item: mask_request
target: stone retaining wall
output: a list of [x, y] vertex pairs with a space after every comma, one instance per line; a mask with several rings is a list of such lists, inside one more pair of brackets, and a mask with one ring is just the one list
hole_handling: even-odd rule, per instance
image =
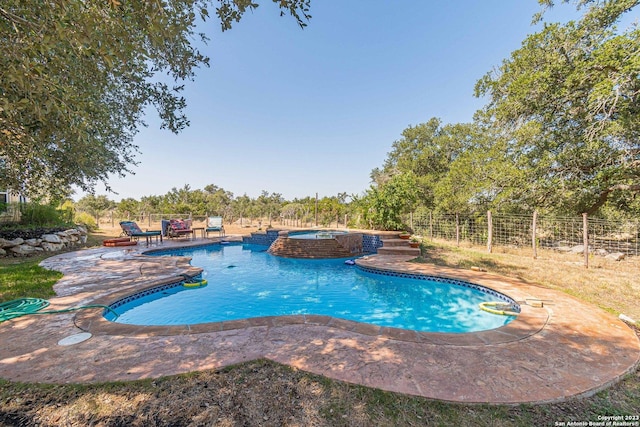
[[84, 244], [87, 240], [87, 230], [81, 226], [76, 226], [78, 227], [62, 231], [44, 234], [34, 238], [24, 239], [20, 237], [9, 240], [0, 237], [0, 257], [13, 256], [27, 256], [43, 252], [54, 252]]

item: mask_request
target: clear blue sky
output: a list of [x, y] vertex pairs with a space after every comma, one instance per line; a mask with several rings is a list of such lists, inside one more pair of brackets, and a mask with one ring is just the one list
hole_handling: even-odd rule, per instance
[[[217, 22], [211, 21], [204, 28], [211, 40], [201, 51], [211, 58], [211, 67], [199, 69], [195, 81], [187, 83], [185, 94], [191, 126], [178, 135], [161, 130], [154, 111], [146, 119], [150, 127], [142, 129], [134, 141], [141, 149], [134, 175], [109, 180], [117, 195], [107, 194], [111, 200], [162, 194], [188, 184], [195, 190], [212, 183], [239, 196], [257, 197], [263, 190], [279, 193], [287, 200], [309, 196], [333, 196], [339, 193], [362, 194], [369, 186], [371, 169], [381, 166], [392, 146], [404, 129], [438, 116], [445, 123], [468, 123], [484, 101], [473, 96], [475, 82], [518, 48], [525, 36], [540, 29], [531, 25], [531, 17], [540, 9], [536, 0], [491, 0], [441, 1], [411, 0], [312, 0], [311, 20], [303, 31], [290, 16], [281, 17], [270, 0], [263, 0], [258, 10], [248, 13], [232, 30], [222, 33]], [[576, 13], [570, 5], [554, 8], [547, 20], [565, 20]], [[103, 185], [96, 186], [96, 194], [105, 194]]]

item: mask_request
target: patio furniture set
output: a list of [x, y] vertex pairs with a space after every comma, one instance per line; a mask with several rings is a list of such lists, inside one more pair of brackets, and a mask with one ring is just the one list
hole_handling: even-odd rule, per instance
[[200, 230], [202, 238], [209, 237], [209, 233], [213, 233], [217, 232], [219, 236], [225, 236], [225, 231], [222, 222], [222, 217], [208, 217], [206, 222], [205, 227], [193, 227], [190, 219], [185, 220], [179, 219], [161, 220], [161, 230], [149, 230], [143, 231], [135, 221], [122, 221], [119, 223], [122, 229], [122, 237], [117, 239], [109, 239], [102, 242], [106, 246], [127, 246], [136, 244], [141, 238], [145, 238], [147, 247], [151, 243], [154, 238], [161, 243], [164, 237], [175, 238], [185, 237], [196, 238], [196, 232]]

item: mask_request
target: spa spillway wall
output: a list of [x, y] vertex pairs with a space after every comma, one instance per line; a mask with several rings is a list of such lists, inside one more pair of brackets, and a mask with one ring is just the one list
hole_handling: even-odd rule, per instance
[[271, 245], [268, 250], [270, 254], [281, 257], [290, 258], [318, 259], [321, 258], [345, 258], [362, 255], [363, 251], [363, 237], [362, 233], [351, 233], [337, 234], [330, 238], [305, 239], [295, 238], [290, 238], [288, 231], [281, 231], [278, 237]]

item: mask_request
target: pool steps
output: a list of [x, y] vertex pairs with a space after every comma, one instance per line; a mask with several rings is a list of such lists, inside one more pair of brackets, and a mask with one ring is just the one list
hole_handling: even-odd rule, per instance
[[413, 248], [409, 246], [409, 242], [407, 239], [393, 238], [387, 239], [382, 239], [382, 247], [378, 248], [377, 253], [381, 255], [409, 255], [418, 257], [421, 253], [420, 248]]

